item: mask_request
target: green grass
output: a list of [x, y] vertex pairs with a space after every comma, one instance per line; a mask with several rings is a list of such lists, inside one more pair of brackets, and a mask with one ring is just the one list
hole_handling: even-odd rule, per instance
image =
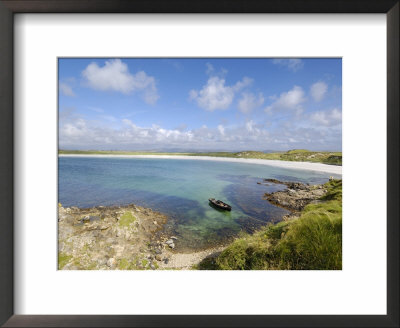
[[342, 266], [342, 184], [341, 179], [327, 182], [328, 192], [319, 203], [306, 206], [298, 219], [291, 221], [284, 221], [274, 225], [270, 225], [252, 235], [247, 235], [236, 240], [230, 245], [215, 259], [207, 259], [198, 265], [198, 269], [241, 270], [263, 270], [267, 269], [278, 270], [288, 269], [295, 270], [340, 270]]
[[65, 254], [61, 252], [59, 252], [58, 257], [58, 267], [60, 271], [72, 258], [72, 256]]
[[98, 151], [90, 150], [86, 151], [74, 150], [59, 150], [59, 154], [78, 154], [101, 155], [175, 155], [198, 156], [224, 157], [235, 158], [267, 159], [272, 160], [297, 161], [316, 162], [334, 165], [342, 165], [342, 152], [318, 152], [301, 149], [296, 149], [285, 152], [266, 153], [258, 151], [227, 152], [212, 152], [190, 153], [179, 153], [157, 152], [149, 152], [141, 151], [143, 152], [127, 151]]
[[311, 151], [304, 149], [293, 149], [295, 150], [291, 150], [287, 151], [288, 154], [292, 154], [307, 153]]
[[235, 153], [225, 152], [194, 153], [188, 155], [193, 156], [202, 156], [223, 157], [240, 158], [263, 159], [273, 160], [296, 161], [316, 162], [334, 165], [342, 165], [342, 152], [319, 152], [311, 151], [303, 149], [297, 149], [295, 150], [290, 150], [286, 152], [266, 153], [261, 152], [257, 151], [244, 151]]
[[119, 224], [122, 227], [128, 227], [136, 221], [136, 217], [129, 211], [127, 211], [120, 217]]

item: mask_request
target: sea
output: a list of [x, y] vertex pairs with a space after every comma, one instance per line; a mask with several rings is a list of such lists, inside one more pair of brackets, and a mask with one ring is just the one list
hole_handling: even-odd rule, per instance
[[[251, 233], [270, 223], [279, 222], [285, 214], [290, 214], [287, 210], [273, 205], [263, 198], [264, 193], [285, 189], [284, 185], [263, 183], [263, 179], [272, 178], [284, 181], [293, 181], [314, 184], [326, 183], [330, 176], [341, 178], [332, 174], [306, 170], [297, 170], [257, 164], [222, 161], [187, 159], [98, 157], [60, 157], [58, 164], [58, 201], [65, 207], [75, 206], [81, 208], [87, 208], [101, 205], [105, 206], [133, 204], [149, 208], [166, 214], [169, 218], [165, 228], [168, 233], [178, 238], [176, 245], [178, 250], [187, 251], [199, 250], [224, 244], [244, 233]], [[209, 198], [219, 199], [233, 206], [231, 212], [218, 210], [209, 205]]]

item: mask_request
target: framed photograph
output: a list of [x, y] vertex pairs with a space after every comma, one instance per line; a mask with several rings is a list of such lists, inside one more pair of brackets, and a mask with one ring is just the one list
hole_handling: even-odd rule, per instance
[[286, 1], [211, 3], [112, 1], [73, 2], [67, 1], [0, 1], [1, 87], [1, 169], [2, 189], [0, 305], [0, 323], [5, 326], [238, 326], [295, 327], [359, 326], [398, 327], [398, 223], [399, 169], [399, 1]]

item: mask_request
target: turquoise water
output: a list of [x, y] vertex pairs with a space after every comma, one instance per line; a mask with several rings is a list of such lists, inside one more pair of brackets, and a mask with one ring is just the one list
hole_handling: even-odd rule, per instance
[[[265, 178], [273, 178], [285, 181], [296, 181], [313, 184], [326, 182], [331, 174], [311, 171], [286, 169], [269, 166], [241, 163], [193, 160], [132, 158], [61, 157], [59, 157], [59, 202], [65, 207], [74, 206], [84, 208], [102, 205], [122, 205], [132, 203], [166, 213], [170, 218], [166, 228], [170, 234], [178, 235], [177, 249], [199, 249], [224, 242], [238, 235], [240, 231], [252, 232], [268, 222], [278, 222], [288, 211], [270, 204], [261, 198], [265, 192], [271, 192], [285, 187], [280, 185], [259, 185], [258, 182]], [[219, 211], [209, 206], [208, 198], [220, 199], [232, 205], [232, 212]]]

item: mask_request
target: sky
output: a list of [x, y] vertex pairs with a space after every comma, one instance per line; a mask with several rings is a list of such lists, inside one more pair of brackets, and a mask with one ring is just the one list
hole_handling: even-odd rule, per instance
[[59, 58], [58, 75], [59, 149], [100, 150], [196, 151], [241, 151], [246, 150], [269, 151], [284, 151], [292, 149], [306, 149], [320, 151], [342, 151], [342, 61], [337, 58], [301, 59], [241, 58]]

